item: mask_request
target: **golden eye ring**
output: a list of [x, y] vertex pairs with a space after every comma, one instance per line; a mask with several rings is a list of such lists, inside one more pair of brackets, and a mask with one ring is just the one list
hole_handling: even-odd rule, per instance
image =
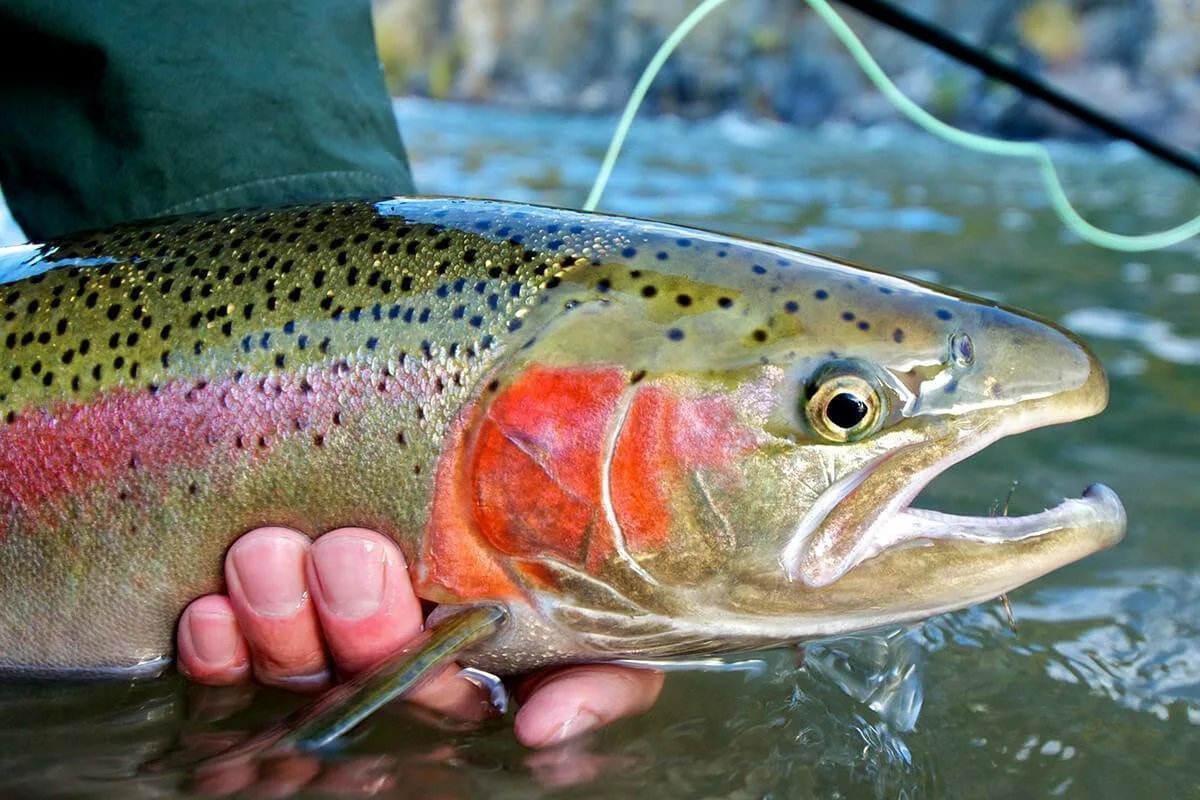
[[809, 428], [820, 437], [831, 442], [848, 442], [860, 440], [877, 432], [887, 416], [886, 402], [883, 394], [871, 379], [868, 372], [851, 363], [830, 364], [810, 380], [803, 399], [803, 414]]

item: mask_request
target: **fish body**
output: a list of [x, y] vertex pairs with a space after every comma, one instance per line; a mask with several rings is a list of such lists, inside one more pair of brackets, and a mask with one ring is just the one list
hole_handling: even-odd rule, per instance
[[1107, 383], [1095, 358], [1065, 330], [993, 303], [784, 247], [650, 222], [490, 201], [400, 198], [148, 222], [13, 250], [1, 257], [0, 330], [7, 360], [0, 372], [0, 674], [153, 673], [168, 663], [176, 618], [189, 600], [220, 588], [223, 553], [241, 532], [271, 523], [314, 534], [345, 525], [369, 526], [396, 539], [412, 567], [419, 596], [452, 608], [493, 602], [508, 609], [509, 623], [464, 661], [504, 672], [569, 661], [712, 654], [824, 636], [922, 617], [983, 600], [1120, 539], [1125, 517], [1114, 494], [1101, 486], [1040, 515], [991, 522], [910, 509], [909, 501], [936, 473], [1005, 434], [1097, 413], [1107, 401]]

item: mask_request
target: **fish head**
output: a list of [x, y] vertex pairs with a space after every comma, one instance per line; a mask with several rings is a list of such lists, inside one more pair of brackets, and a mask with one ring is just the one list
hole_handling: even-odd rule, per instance
[[845, 633], [917, 619], [989, 599], [1120, 540], [1125, 514], [1114, 492], [1099, 484], [1045, 512], [1024, 516], [957, 516], [912, 507], [915, 497], [937, 474], [1006, 435], [1095, 415], [1107, 404], [1108, 386], [1101, 364], [1080, 340], [1056, 325], [991, 301], [781, 247], [664, 228], [656, 238], [639, 228], [639, 257], [607, 264], [598, 258], [563, 275], [537, 323], [496, 382], [472, 433], [472, 496], [487, 539], [509, 558], [542, 615], [585, 639], [592, 653], [647, 656], [734, 650]]

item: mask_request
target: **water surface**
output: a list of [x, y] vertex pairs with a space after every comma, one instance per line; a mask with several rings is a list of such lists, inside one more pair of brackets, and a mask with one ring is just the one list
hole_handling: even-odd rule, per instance
[[[472, 732], [440, 729], [398, 708], [325, 763], [264, 765], [264, 793], [311, 779], [310, 796], [345, 793], [349, 787], [390, 797], [1071, 797], [1200, 797], [1200, 398], [1200, 242], [1137, 257], [1103, 251], [1076, 241], [1050, 214], [1033, 168], [964, 153], [906, 130], [827, 130], [815, 135], [731, 117], [696, 124], [664, 119], [638, 123], [601, 208], [804, 246], [993, 297], [1071, 325], [1093, 345], [1111, 372], [1112, 404], [1102, 417], [1001, 442], [935, 481], [917, 505], [978, 515], [1005, 497], [1015, 479], [1012, 513], [1036, 512], [1098, 480], [1112, 486], [1126, 502], [1131, 527], [1124, 543], [1012, 594], [1015, 630], [997, 603], [930, 620], [904, 637], [924, 671], [924, 706], [914, 728], [847, 695], [820, 667], [837, 656], [772, 653], [763, 679], [720, 674], [674, 674], [654, 710], [557, 752], [531, 753], [517, 745], [505, 720]], [[271, 690], [203, 690], [169, 678], [139, 686], [0, 687], [0, 796], [176, 797], [221, 788], [218, 780], [145, 767], [169, 752], [215, 746], [296, 706], [296, 699]], [[397, 107], [419, 185], [426, 192], [578, 205], [586, 194], [613, 123], [609, 118], [570, 117], [407, 101]], [[1085, 216], [1103, 226], [1132, 233], [1165, 227], [1200, 211], [1200, 187], [1121, 147], [1059, 151], [1068, 190]]]

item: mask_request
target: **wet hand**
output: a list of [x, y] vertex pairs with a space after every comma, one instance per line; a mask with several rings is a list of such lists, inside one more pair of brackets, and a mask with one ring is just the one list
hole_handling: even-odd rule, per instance
[[[404, 645], [421, 630], [424, 617], [399, 549], [388, 538], [366, 529], [346, 528], [327, 533], [313, 542], [301, 533], [283, 528], [261, 528], [246, 534], [231, 547], [224, 566], [228, 595], [207, 595], [191, 603], [182, 615], [177, 633], [179, 668], [188, 678], [207, 685], [229, 685], [253, 679], [268, 685], [307, 690], [323, 689], [337, 676], [353, 675]], [[643, 712], [655, 702], [664, 681], [660, 673], [601, 665], [564, 668], [528, 676], [518, 686], [516, 695], [521, 704], [515, 723], [516, 738], [530, 747], [542, 747], [560, 742], [623, 717]], [[461, 718], [480, 719], [492, 712], [485, 692], [451, 667], [408, 698], [420, 705]]]

